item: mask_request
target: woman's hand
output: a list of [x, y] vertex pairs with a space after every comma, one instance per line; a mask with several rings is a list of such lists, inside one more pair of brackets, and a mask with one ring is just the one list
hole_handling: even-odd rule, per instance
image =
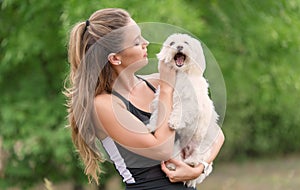
[[[192, 180], [200, 176], [203, 171], [204, 167], [202, 164], [197, 165], [199, 166], [193, 167], [192, 167], [181, 161], [173, 159], [171, 159], [165, 162], [161, 162], [161, 167], [162, 171], [164, 171], [171, 182], [181, 182], [185, 181]], [[177, 168], [174, 170], [170, 170], [165, 166], [169, 163], [172, 163]]]
[[161, 61], [159, 64], [160, 83], [160, 88], [164, 90], [165, 88], [172, 89], [173, 89], [175, 84], [176, 78], [176, 70], [168, 64]]

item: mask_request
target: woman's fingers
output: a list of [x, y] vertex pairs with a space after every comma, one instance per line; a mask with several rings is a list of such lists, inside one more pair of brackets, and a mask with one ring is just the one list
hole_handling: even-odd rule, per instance
[[168, 63], [160, 62], [160, 66], [159, 70], [160, 76], [161, 81], [166, 83], [172, 87], [174, 87], [176, 78], [176, 70], [172, 67], [167, 64]]
[[163, 170], [168, 178], [169, 178], [170, 182], [178, 182], [176, 179], [176, 177], [175, 173], [176, 175], [175, 171], [170, 170], [166, 167], [166, 163], [163, 161], [161, 162], [161, 166], [162, 172]]

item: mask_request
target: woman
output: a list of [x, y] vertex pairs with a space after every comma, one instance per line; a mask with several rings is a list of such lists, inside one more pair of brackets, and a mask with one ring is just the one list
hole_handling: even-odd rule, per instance
[[[204, 166], [200, 164], [193, 168], [179, 161], [171, 159], [175, 136], [175, 132], [168, 127], [168, 119], [172, 109], [173, 86], [175, 82], [175, 71], [164, 64], [160, 64], [160, 74], [138, 77], [134, 73], [147, 64], [147, 49], [148, 43], [141, 35], [140, 29], [127, 12], [121, 9], [110, 8], [97, 11], [85, 22], [77, 23], [71, 31], [69, 43], [69, 60], [71, 67], [69, 78], [70, 87], [67, 89], [69, 120], [72, 131], [72, 139], [85, 165], [85, 173], [98, 183], [98, 176], [101, 171], [99, 165], [103, 158], [97, 146], [97, 140], [101, 141], [103, 147], [126, 184], [126, 189], [195, 189], [185, 187], [182, 181], [196, 178], [203, 172]], [[159, 84], [160, 88], [157, 129], [154, 133], [149, 133], [146, 126], [151, 115], [150, 106]], [[207, 162], [211, 162], [218, 153], [223, 142], [223, 133], [214, 144], [214, 152]], [[177, 166], [175, 171], [169, 171], [162, 160], [168, 160]]]

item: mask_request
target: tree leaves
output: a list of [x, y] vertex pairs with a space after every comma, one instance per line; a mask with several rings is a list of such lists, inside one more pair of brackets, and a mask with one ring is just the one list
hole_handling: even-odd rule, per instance
[[[96, 1], [76, 1], [2, 0], [0, 4], [1, 9], [0, 14], [0, 137], [3, 141], [3, 147], [9, 156], [6, 161], [4, 180], [0, 180], [0, 188], [17, 184], [25, 187], [43, 181], [44, 176], [55, 183], [60, 180], [73, 179], [79, 183], [85, 178], [81, 169], [71, 141], [69, 129], [65, 128], [66, 122], [66, 116], [65, 99], [62, 94], [64, 79], [68, 68], [67, 59], [67, 40], [70, 29], [76, 22], [85, 20], [96, 10], [108, 7], [120, 7], [128, 10], [134, 19], [138, 22], [161, 22], [181, 27], [192, 33], [204, 42], [213, 53], [221, 68], [227, 87], [227, 112], [223, 127], [226, 137], [226, 144], [222, 150], [223, 158], [231, 158], [240, 155], [259, 155], [292, 152], [300, 149], [300, 141], [296, 134], [300, 134], [298, 101], [300, 92], [300, 81], [299, 77], [300, 65], [300, 41], [299, 30], [300, 26], [299, 15], [300, 4], [298, 0], [258, 1], [243, 0], [211, 1], [176, 0], [154, 1], [112, 1], [108, 0]], [[150, 44], [149, 49], [149, 55], [155, 55], [159, 48], [157, 44]], [[149, 65], [146, 71], [155, 70], [155, 65]]]

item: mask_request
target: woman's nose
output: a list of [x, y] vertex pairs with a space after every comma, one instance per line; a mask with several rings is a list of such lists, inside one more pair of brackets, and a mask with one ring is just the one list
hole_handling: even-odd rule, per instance
[[145, 39], [143, 37], [143, 47], [147, 47], [149, 44], [149, 42]]

